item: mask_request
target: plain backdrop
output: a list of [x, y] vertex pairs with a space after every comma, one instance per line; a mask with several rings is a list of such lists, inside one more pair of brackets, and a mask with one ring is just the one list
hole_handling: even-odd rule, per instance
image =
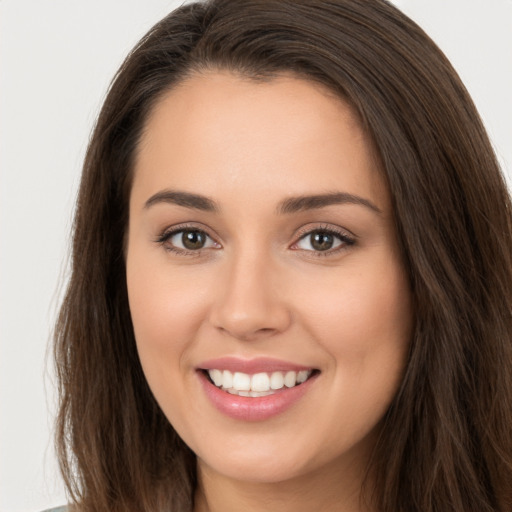
[[[173, 0], [0, 0], [0, 411], [0, 512], [35, 512], [67, 501], [59, 478], [51, 441], [55, 400], [51, 359], [47, 354], [47, 347], [66, 276], [66, 263], [72, 212], [82, 161], [90, 131], [111, 78], [128, 51], [150, 27], [168, 12], [184, 2]], [[418, 22], [446, 53], [461, 76], [479, 109], [510, 183], [512, 176], [512, 0], [395, 0], [396, 5]]]

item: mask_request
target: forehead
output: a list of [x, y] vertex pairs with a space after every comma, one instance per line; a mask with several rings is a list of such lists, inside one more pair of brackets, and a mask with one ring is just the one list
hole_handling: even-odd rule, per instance
[[258, 194], [265, 190], [291, 194], [322, 193], [343, 188], [348, 192], [376, 196], [381, 203], [386, 201], [387, 190], [371, 143], [352, 107], [323, 86], [288, 75], [282, 75], [267, 81], [256, 81], [226, 72], [210, 72], [192, 76], [167, 93], [156, 103], [145, 126], [136, 158], [134, 188], [145, 188], [146, 194], [155, 193], [157, 188], [169, 187], [218, 196], [237, 187]]

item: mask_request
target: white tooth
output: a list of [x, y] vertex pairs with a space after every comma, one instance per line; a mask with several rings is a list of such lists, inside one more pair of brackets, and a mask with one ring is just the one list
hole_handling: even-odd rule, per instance
[[251, 379], [250, 375], [243, 373], [239, 372], [235, 372], [233, 376], [233, 382], [232, 387], [239, 391], [249, 391], [251, 387]]
[[265, 373], [259, 373], [253, 375], [251, 379], [251, 387], [252, 391], [261, 392], [270, 390], [270, 380], [269, 376]]
[[248, 391], [239, 391], [238, 394], [239, 396], [248, 397], [250, 396], [250, 392]]
[[222, 384], [224, 388], [232, 388], [233, 386], [233, 375], [230, 371], [226, 370], [225, 369], [222, 373], [222, 380], [223, 378]]
[[237, 396], [238, 392], [238, 391], [232, 388], [229, 388], [224, 390], [231, 394], [236, 394]]
[[299, 371], [297, 375], [297, 383], [302, 383], [306, 381], [309, 376], [310, 372], [306, 370], [301, 370], [303, 371]]
[[222, 373], [220, 370], [216, 369], [212, 369], [208, 371], [210, 377], [216, 386], [218, 387], [222, 386], [223, 382]]
[[273, 372], [270, 378], [270, 388], [274, 390], [281, 389], [284, 385], [284, 377], [282, 372]]
[[267, 396], [273, 394], [273, 392], [271, 391], [262, 391], [264, 392], [251, 391], [250, 394], [251, 397], [258, 397]]
[[294, 371], [291, 371], [287, 372], [284, 378], [284, 383], [286, 387], [291, 388], [289, 387], [293, 387], [296, 385], [296, 381], [297, 373]]

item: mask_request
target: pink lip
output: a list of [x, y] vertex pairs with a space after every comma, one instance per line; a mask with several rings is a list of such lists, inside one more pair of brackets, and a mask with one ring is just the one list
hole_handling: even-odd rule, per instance
[[[245, 397], [231, 394], [218, 388], [208, 378], [205, 371], [198, 370], [197, 374], [206, 395], [218, 411], [236, 420], [249, 421], [262, 421], [282, 413], [295, 404], [305, 395], [314, 383], [320, 374], [314, 373], [306, 382], [291, 388], [283, 388], [270, 395], [259, 397]], [[251, 374], [266, 371], [285, 371], [289, 370], [298, 371], [309, 368], [275, 361], [271, 365], [272, 360], [265, 359], [246, 361], [243, 371], [240, 365], [232, 366], [233, 359], [227, 358], [224, 364], [220, 364], [221, 360], [215, 360], [214, 364], [206, 362], [200, 366], [204, 369], [221, 369], [236, 370]], [[266, 364], [262, 365], [265, 360]]]
[[232, 357], [224, 357], [205, 361], [198, 365], [198, 369], [208, 370], [211, 369], [228, 370], [232, 372], [241, 372], [249, 374], [264, 372], [284, 371], [282, 372], [292, 371], [311, 370], [313, 368], [276, 359], [261, 357], [248, 360]]

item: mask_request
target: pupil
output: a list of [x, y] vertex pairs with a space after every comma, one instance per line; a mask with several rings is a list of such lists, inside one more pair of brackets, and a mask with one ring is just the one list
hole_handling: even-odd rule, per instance
[[319, 251], [324, 251], [332, 248], [334, 240], [332, 235], [328, 233], [322, 232], [318, 232], [312, 235], [312, 247]]
[[198, 231], [185, 231], [182, 236], [182, 242], [184, 246], [188, 249], [196, 250], [200, 249], [204, 246], [205, 242], [205, 234]]

